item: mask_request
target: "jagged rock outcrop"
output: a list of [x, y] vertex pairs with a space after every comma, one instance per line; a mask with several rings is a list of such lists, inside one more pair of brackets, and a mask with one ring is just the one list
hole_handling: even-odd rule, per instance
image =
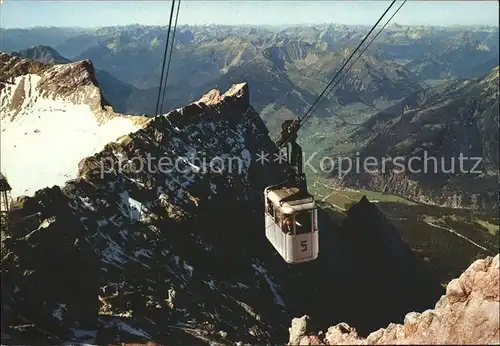
[[[141, 114], [150, 113], [140, 107], [145, 106], [153, 111], [156, 104], [154, 101], [158, 93], [158, 88], [148, 89], [138, 89], [116, 78], [106, 71], [95, 69], [94, 73], [103, 97], [106, 101], [112, 107], [115, 112], [129, 114]], [[48, 64], [67, 64], [75, 62], [62, 56], [53, 48], [49, 46], [37, 45], [11, 54], [22, 58], [26, 58]], [[171, 109], [170, 105], [167, 105], [167, 109]]]
[[459, 278], [452, 280], [448, 285], [445, 293], [437, 303], [433, 310], [426, 310], [422, 313], [412, 312], [407, 314], [403, 324], [396, 324], [392, 323], [386, 328], [378, 330], [370, 334], [366, 339], [358, 336], [356, 330], [345, 323], [341, 323], [328, 329], [325, 334], [313, 335], [308, 335], [307, 326], [308, 316], [293, 319], [290, 334], [289, 345], [318, 345], [357, 344], [361, 345], [388, 344], [500, 344], [500, 287], [499, 276], [500, 270], [499, 255], [475, 261]]
[[[85, 104], [90, 105], [93, 111], [102, 111], [107, 104], [102, 97], [95, 75], [94, 66], [90, 60], [86, 60], [64, 64], [51, 64], [11, 55], [0, 51], [0, 91], [3, 91], [1, 100], [2, 104], [2, 117], [12, 117], [19, 113], [31, 95], [24, 94], [26, 89], [30, 91], [29, 84], [35, 83], [41, 97], [56, 99], [64, 99], [77, 104]], [[9, 94], [8, 90], [12, 85], [15, 89], [13, 99], [8, 99]]]
[[[78, 224], [70, 217], [71, 211], [68, 205], [57, 201], [64, 198], [60, 190], [56, 188], [50, 191], [53, 201], [38, 200], [41, 202], [48, 202], [59, 209], [58, 215], [46, 219], [35, 229], [28, 234], [19, 238], [2, 236], [1, 270], [2, 280], [2, 332], [9, 329], [9, 322], [17, 321], [32, 333], [47, 337], [53, 342], [72, 338], [72, 330], [81, 329], [96, 329], [99, 304], [96, 295], [99, 289], [99, 270], [98, 261]], [[13, 326], [11, 333], [16, 336], [18, 327]], [[18, 342], [31, 342], [21, 337]]]

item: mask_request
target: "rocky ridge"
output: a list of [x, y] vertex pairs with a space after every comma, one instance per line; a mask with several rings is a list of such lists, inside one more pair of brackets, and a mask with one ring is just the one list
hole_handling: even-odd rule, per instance
[[[249, 315], [247, 334], [238, 337], [249, 341], [265, 332], [259, 317], [241, 300], [254, 299], [247, 292], [250, 283], [243, 280], [239, 285], [236, 276], [229, 282], [217, 274], [217, 269], [201, 271], [198, 257], [208, 253], [213, 263], [230, 248], [220, 247], [224, 252], [213, 251], [210, 242], [217, 238], [217, 228], [210, 214], [217, 213], [217, 203], [231, 195], [234, 206], [241, 208], [256, 198], [248, 185], [264, 188], [262, 173], [251, 167], [251, 153], [264, 149], [273, 150], [264, 125], [248, 105], [248, 92], [246, 84], [239, 84], [223, 96], [223, 102], [198, 102], [153, 119], [142, 129], [106, 146], [101, 152], [80, 162], [78, 177], [63, 186], [40, 190], [32, 197], [26, 198], [18, 216], [40, 213], [40, 223], [19, 225], [13, 228], [9, 237], [3, 240], [2, 279], [13, 284], [14, 291], [7, 293], [4, 308], [14, 314], [2, 320], [33, 320], [37, 328], [66, 340], [90, 335], [96, 337], [99, 310], [105, 321], [100, 324], [110, 328], [121, 323], [120, 318], [132, 320], [131, 324], [149, 315], [151, 328], [159, 320], [173, 320], [166, 335], [185, 329], [194, 329], [206, 323], [208, 329], [217, 327], [231, 334], [231, 318], [226, 314], [223, 320], [219, 315], [226, 308], [241, 325], [241, 315]], [[133, 158], [146, 159], [147, 154], [157, 158], [168, 155], [184, 173], [172, 169], [169, 175], [119, 164]], [[227, 172], [227, 163], [219, 168], [196, 166], [191, 160], [193, 156], [201, 157], [201, 149], [207, 157], [238, 158], [237, 172]], [[135, 200], [142, 205], [142, 215], [137, 219], [131, 218], [131, 205]], [[138, 331], [126, 324], [121, 329], [146, 339], [152, 332]], [[251, 265], [258, 266], [250, 257], [246, 265], [253, 282], [258, 272]], [[216, 229], [210, 232], [192, 232], [201, 228], [205, 221]], [[195, 320], [185, 309], [202, 311]], [[73, 269], [83, 267], [91, 271], [85, 275]], [[181, 250], [185, 241], [191, 243], [189, 252]], [[33, 268], [30, 275], [15, 264], [22, 263], [22, 268]], [[174, 309], [173, 298], [184, 303]], [[209, 296], [220, 289], [226, 294], [215, 294], [213, 301]], [[35, 311], [32, 304], [47, 308]], [[190, 257], [180, 258], [178, 252]], [[232, 207], [224, 210], [231, 215]], [[68, 287], [80, 287], [69, 292]]]
[[[144, 90], [138, 89], [127, 83], [120, 81], [104, 70], [95, 69], [94, 73], [102, 95], [106, 101], [110, 104], [115, 112], [129, 114], [142, 114], [145, 112], [135, 107], [145, 103], [151, 104], [155, 104], [154, 99], [158, 93], [158, 88], [154, 88], [149, 90]], [[72, 61], [60, 55], [56, 50], [49, 46], [38, 45], [31, 48], [12, 53], [12, 55], [22, 58], [26, 58], [48, 64], [64, 64], [73, 63], [79, 61]]]
[[102, 96], [95, 74], [94, 66], [90, 60], [85, 60], [61, 64], [47, 63], [0, 52], [0, 91], [4, 91], [3, 96], [7, 97], [7, 89], [11, 86], [16, 86], [14, 98], [9, 103], [7, 99], [2, 99], [2, 117], [13, 117], [20, 111], [24, 101], [31, 96], [24, 93], [30, 83], [29, 76], [34, 75], [40, 77], [36, 84], [42, 97], [69, 101], [75, 104], [83, 104], [90, 105], [92, 110], [102, 116], [112, 117], [120, 114], [114, 115], [109, 104]]

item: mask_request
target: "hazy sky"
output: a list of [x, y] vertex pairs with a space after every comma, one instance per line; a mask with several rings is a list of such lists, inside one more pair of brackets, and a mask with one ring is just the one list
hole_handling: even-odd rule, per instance
[[[365, 1], [314, 1], [310, 0], [282, 1], [273, 0], [261, 1], [210, 1], [183, 0], [179, 16], [179, 24], [269, 24], [273, 25], [314, 23], [373, 24], [383, 12], [390, 2], [381, 0]], [[74, 26], [89, 27], [134, 24], [168, 25], [171, 1], [54, 1], [0, 0], [0, 24], [2, 28], [44, 26]], [[460, 25], [498, 25], [498, 1], [421, 1], [409, 0], [398, 14], [394, 17], [393, 22], [410, 25], [439, 25], [443, 26]], [[395, 9], [401, 1], [397, 1]]]

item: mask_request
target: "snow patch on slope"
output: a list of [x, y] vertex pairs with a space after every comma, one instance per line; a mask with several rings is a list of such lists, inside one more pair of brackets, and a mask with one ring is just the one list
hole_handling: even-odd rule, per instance
[[[78, 172], [78, 164], [81, 159], [101, 151], [106, 144], [127, 133], [134, 132], [141, 127], [125, 117], [115, 117], [100, 125], [90, 106], [83, 104], [77, 105], [61, 99], [51, 99], [42, 96], [37, 86], [41, 78], [36, 75], [26, 75], [15, 78], [13, 84], [6, 86], [0, 93], [1, 106], [0, 111], [2, 115], [1, 124], [1, 170], [8, 177], [12, 190], [12, 198], [22, 195], [32, 195], [39, 189], [56, 185], [62, 185], [68, 180], [75, 178]], [[13, 119], [8, 110], [17, 88], [21, 87], [24, 83], [24, 99], [18, 114]]]
[[275, 298], [275, 303], [283, 307], [286, 307], [284, 300], [278, 292], [277, 288], [280, 286], [271, 280], [267, 274], [267, 270], [263, 267], [260, 265], [252, 264], [253, 268], [261, 275], [264, 277], [268, 284], [270, 289], [273, 294]]

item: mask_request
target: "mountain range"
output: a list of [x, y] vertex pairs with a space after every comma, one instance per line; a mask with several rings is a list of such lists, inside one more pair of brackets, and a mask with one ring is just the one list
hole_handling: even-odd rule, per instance
[[[223, 26], [181, 26], [177, 28], [164, 111], [184, 105], [214, 87], [226, 89], [233, 84], [245, 80], [253, 90], [251, 102], [273, 132], [280, 124], [281, 120], [302, 115], [334, 75], [347, 55], [368, 31], [368, 27], [335, 25], [299, 26], [287, 28]], [[394, 25], [386, 29], [349, 72], [334, 91], [314, 114], [320, 118], [329, 118], [333, 115], [356, 113], [356, 117], [370, 115], [423, 88], [428, 80], [468, 77], [478, 77], [485, 74], [498, 64], [498, 28], [455, 28], [411, 27]], [[38, 44], [48, 45], [71, 61], [90, 59], [99, 71], [105, 71], [126, 85], [121, 85], [114, 81], [105, 86], [110, 76], [102, 76], [103, 93], [120, 90], [110, 103], [123, 113], [154, 115], [166, 33], [163, 27], [133, 25], [129, 26], [79, 30], [47, 29], [30, 29]], [[4, 31], [1, 51], [12, 52], [33, 47], [29, 30], [8, 29]], [[17, 38], [16, 44], [8, 43]]]

